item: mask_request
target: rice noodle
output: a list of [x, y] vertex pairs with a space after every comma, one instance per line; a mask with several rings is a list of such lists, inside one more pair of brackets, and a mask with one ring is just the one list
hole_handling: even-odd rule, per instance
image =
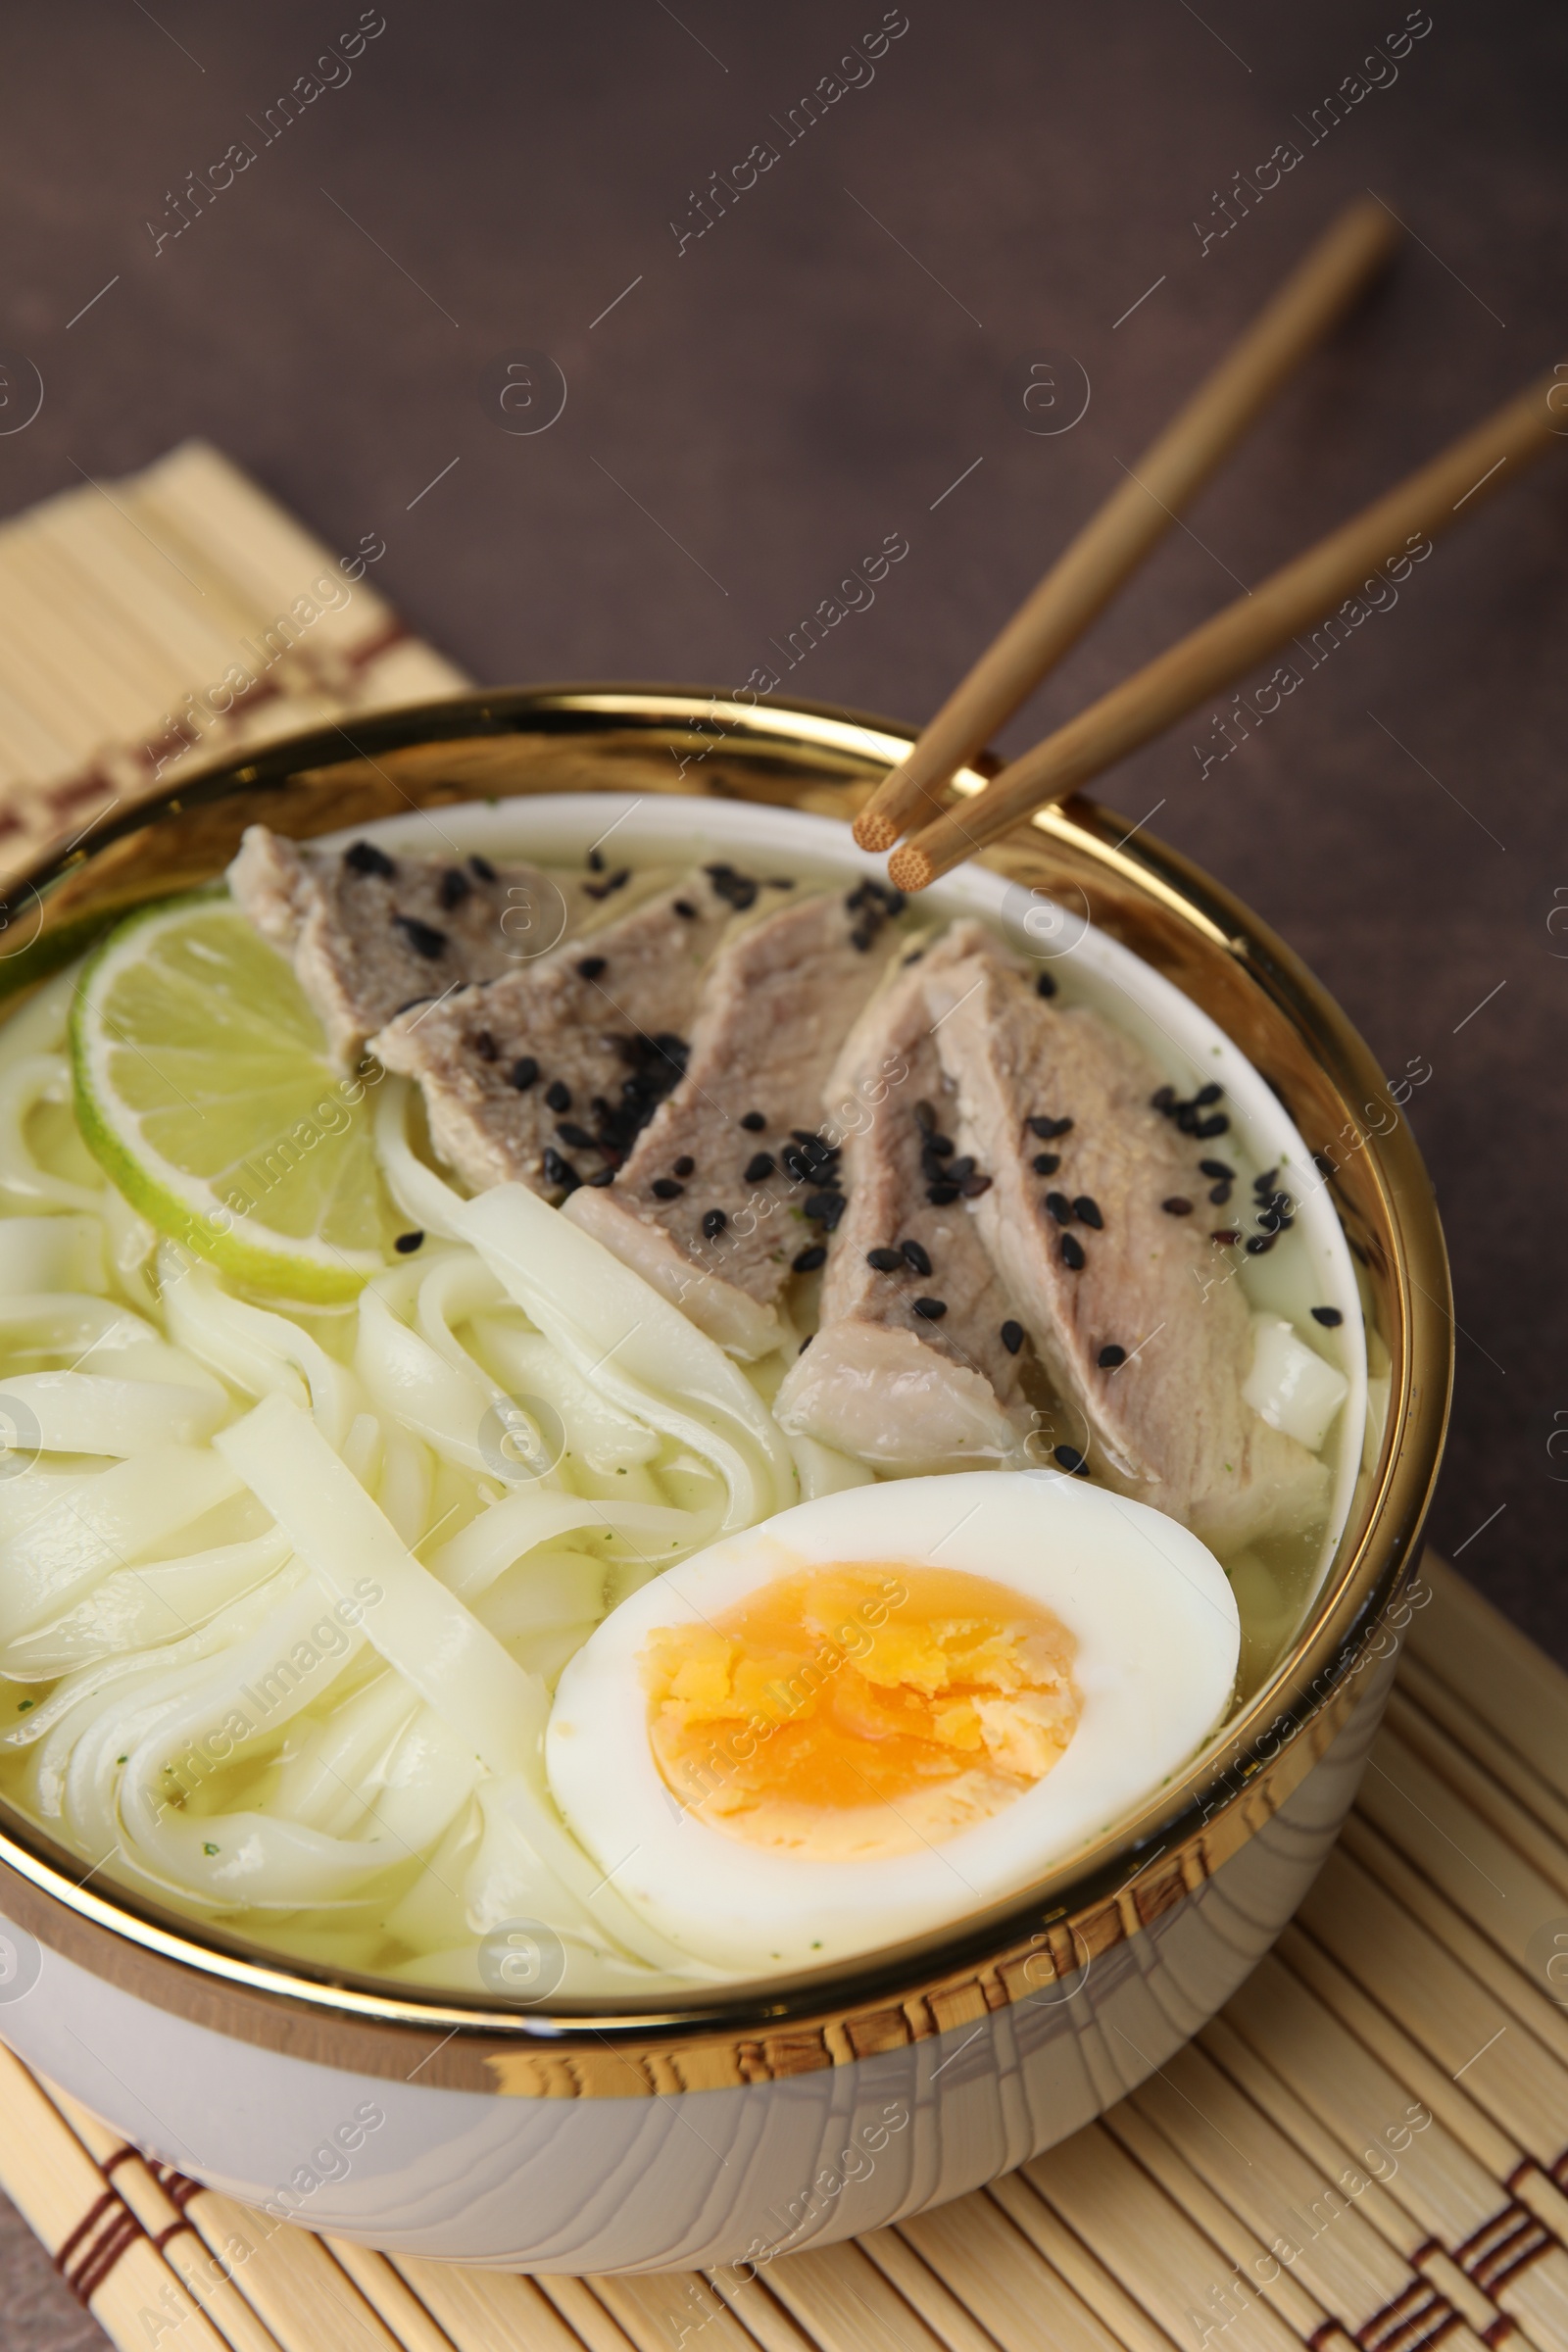
[[72, 1099], [71, 1067], [63, 1054], [22, 1055], [0, 1069], [0, 1193], [10, 1204], [90, 1210], [98, 1206], [105, 1186], [84, 1184], [50, 1170], [37, 1159], [25, 1133], [30, 1114], [44, 1102], [66, 1105]]
[[796, 1498], [796, 1475], [785, 1440], [756, 1392], [729, 1356], [646, 1282], [520, 1184], [495, 1186], [460, 1209], [455, 1221], [516, 1301], [583, 1378], [591, 1376], [621, 1409], [679, 1440], [712, 1464], [724, 1480], [730, 1499], [720, 1532], [731, 1533], [784, 1508]]
[[[462, 1226], [468, 1206], [408, 1142], [409, 1089], [385, 1082], [374, 1128], [388, 1186], [427, 1240], [341, 1310], [292, 1310], [236, 1296], [219, 1271], [154, 1232], [96, 1172], [61, 1113], [72, 1098], [65, 1026], [77, 980], [74, 970], [49, 983], [0, 1028], [0, 1787], [92, 1864], [179, 1907], [286, 1928], [291, 1948], [327, 1948], [421, 1981], [476, 1983], [478, 1937], [518, 1913], [553, 1922], [567, 1953], [566, 1990], [707, 1977], [634, 1915], [564, 1829], [548, 1793], [539, 1745], [554, 1675], [614, 1599], [713, 1538], [796, 1498], [795, 1467], [755, 1389], [718, 1351], [543, 1202], [525, 1234], [512, 1217], [477, 1250]], [[549, 1460], [518, 1462], [493, 1442], [519, 1410], [555, 1433]], [[516, 1266], [517, 1247], [543, 1261], [570, 1250], [575, 1308]], [[630, 1331], [652, 1302], [657, 1324], [641, 1342]], [[626, 1333], [608, 1376], [594, 1365]]]

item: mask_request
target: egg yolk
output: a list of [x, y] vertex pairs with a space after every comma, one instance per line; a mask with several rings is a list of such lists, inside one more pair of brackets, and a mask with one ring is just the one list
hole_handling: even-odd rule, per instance
[[920, 1567], [847, 1564], [784, 1574], [716, 1619], [654, 1631], [642, 1654], [653, 1753], [671, 1795], [713, 1827], [758, 1845], [818, 1859], [857, 1859], [910, 1851], [947, 1838], [1004, 1808], [1052, 1770], [1073, 1736], [1083, 1702], [1071, 1676], [1077, 1644], [1059, 1620], [1010, 1588], [968, 1572]]

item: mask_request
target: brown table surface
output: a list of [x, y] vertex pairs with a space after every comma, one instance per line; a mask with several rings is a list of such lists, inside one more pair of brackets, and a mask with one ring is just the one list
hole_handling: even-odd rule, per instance
[[[0, 514], [206, 434], [336, 543], [385, 536], [378, 581], [421, 631], [488, 680], [611, 676], [740, 684], [889, 532], [910, 545], [875, 595], [786, 674], [789, 693], [921, 717], [1338, 204], [1370, 186], [1414, 231], [1392, 282], [1298, 383], [1004, 741], [1020, 747], [1352, 510], [1568, 349], [1561, 293], [1566, 23], [1546, 5], [1285, 8], [1228, 0], [827, 6], [605, 0], [591, 8], [385, 4], [385, 28], [282, 128], [266, 119], [358, 10], [96, 5], [12, 14], [0, 106], [8, 346], [37, 364], [46, 394], [35, 423], [0, 440]], [[1568, 1273], [1559, 1228], [1568, 1110], [1561, 1069], [1568, 950], [1565, 793], [1568, 465], [1554, 458], [1457, 532], [1233, 758], [1199, 774], [1206, 712], [1108, 778], [1103, 794], [1237, 887], [1325, 976], [1391, 1073], [1432, 1065], [1409, 1107], [1447, 1223], [1459, 1320], [1455, 1418], [1432, 1534], [1532, 1636], [1568, 1661], [1560, 1554], [1568, 1455]], [[0, 2237], [0, 2344], [74, 2345], [85, 2324], [27, 2251]], [[559, 421], [531, 437], [502, 430], [498, 395], [508, 353], [547, 350], [569, 387]], [[1021, 392], [1039, 351], [1088, 375], [1088, 414], [1053, 437], [1029, 431]], [[908, 23], [808, 127], [800, 104], [865, 35]], [[223, 194], [175, 201], [238, 141], [256, 156]], [[749, 192], [699, 202], [761, 141], [779, 156]], [[1259, 198], [1255, 172], [1286, 141], [1301, 158]], [[1431, 23], [1398, 60], [1389, 38]]]

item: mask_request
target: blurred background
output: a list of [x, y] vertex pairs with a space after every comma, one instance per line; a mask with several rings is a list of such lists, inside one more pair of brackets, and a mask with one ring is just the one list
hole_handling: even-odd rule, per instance
[[[37, 414], [15, 388], [0, 430], [0, 513], [143, 466], [188, 435], [208, 438], [336, 549], [385, 541], [372, 580], [415, 631], [485, 683], [613, 676], [740, 685], [888, 534], [907, 539], [907, 558], [788, 675], [785, 693], [919, 721], [1338, 206], [1369, 187], [1411, 231], [1390, 281], [1304, 371], [1143, 573], [1006, 734], [1021, 749], [1568, 353], [1561, 238], [1568, 18], [1544, 6], [1125, 0], [1094, 7], [808, 0], [771, 11], [708, 0], [602, 0], [599, 6], [219, 6], [212, 0], [88, 3], [11, 15], [0, 113], [7, 279], [0, 346], [37, 373]], [[1568, 843], [1561, 752], [1568, 729], [1568, 443], [1455, 533], [1268, 724], [1203, 770], [1195, 720], [1104, 779], [1100, 794], [1246, 895], [1338, 993], [1391, 1078], [1427, 1069], [1406, 1106], [1437, 1187], [1455, 1265], [1458, 1394], [1432, 1536], [1533, 1637], [1568, 1662], [1561, 1540], [1568, 1490], [1568, 1266], [1558, 1222], [1567, 1151]], [[101, 2341], [19, 2244], [0, 2343]], [[508, 367], [527, 352], [534, 407], [502, 406]], [[1260, 197], [1257, 171], [1284, 145], [1299, 159]], [[777, 158], [742, 190], [756, 149]]]

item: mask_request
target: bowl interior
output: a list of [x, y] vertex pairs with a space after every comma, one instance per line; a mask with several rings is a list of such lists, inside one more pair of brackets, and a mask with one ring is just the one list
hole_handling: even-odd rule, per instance
[[[1057, 977], [1064, 995], [1103, 1005], [1178, 1082], [1200, 1069], [1218, 1077], [1254, 1151], [1292, 1172], [1312, 1287], [1367, 1339], [1344, 1359], [1354, 1390], [1342, 1416], [1332, 1521], [1298, 1629], [1213, 1746], [1174, 1785], [1092, 1851], [987, 1916], [911, 1946], [769, 1988], [769, 2015], [819, 2006], [826, 1984], [887, 1986], [1009, 1941], [1026, 1919], [1062, 1916], [1128, 1874], [1129, 1861], [1232, 1804], [1268, 1755], [1309, 1728], [1355, 1666], [1368, 1629], [1406, 1568], [1435, 1475], [1447, 1407], [1450, 1330], [1446, 1262], [1431, 1191], [1407, 1128], [1365, 1046], [1298, 959], [1210, 879], [1106, 811], [1077, 799], [1046, 813], [928, 894], [933, 913], [974, 912], [999, 925]], [[577, 860], [595, 841], [641, 858], [672, 846], [776, 853], [796, 872], [882, 871], [852, 846], [845, 824], [909, 741], [906, 730], [808, 708], [747, 707], [695, 690], [588, 687], [472, 697], [288, 739], [181, 782], [176, 792], [126, 811], [13, 888], [0, 936], [0, 999], [72, 956], [127, 907], [217, 877], [252, 821], [303, 839], [383, 825], [390, 839], [527, 849], [543, 860]], [[0, 1855], [58, 1903], [200, 1966], [344, 1994], [413, 2018], [455, 2017], [494, 2007], [479, 1996], [419, 1994], [294, 1962], [115, 1890], [75, 1891], [79, 1866], [0, 1804]], [[736, 2008], [706, 1994], [660, 2000], [666, 2018]], [[608, 2013], [612, 2003], [558, 2003], [561, 2018]]]

